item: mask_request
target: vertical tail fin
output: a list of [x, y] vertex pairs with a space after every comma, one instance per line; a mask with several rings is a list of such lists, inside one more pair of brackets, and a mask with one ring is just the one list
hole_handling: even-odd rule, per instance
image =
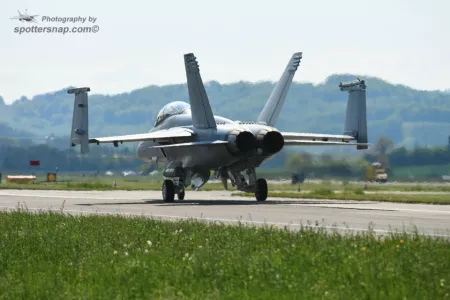
[[186, 70], [187, 83], [189, 94], [193, 124], [193, 126], [200, 128], [216, 128], [216, 124], [209, 101], [200, 75], [199, 66], [193, 53], [189, 53], [184, 55], [185, 66]]
[[274, 126], [280, 113], [294, 76], [302, 58], [302, 52], [298, 52], [293, 54], [280, 79], [273, 90], [262, 111], [258, 118], [257, 122], [271, 126]]
[[[348, 82], [339, 84], [340, 91], [348, 91], [349, 95], [348, 96], [347, 108], [345, 121], [344, 132], [345, 135], [350, 135], [356, 138], [357, 143], [368, 143], [367, 119], [366, 110], [366, 86], [364, 80], [359, 80], [359, 77], [357, 81]], [[364, 149], [368, 149], [368, 145], [358, 145], [357, 148], [359, 150]]]
[[80, 143], [81, 146], [81, 153], [89, 153], [89, 140], [88, 117], [88, 97], [87, 92], [91, 91], [89, 87], [83, 88], [76, 88], [68, 90], [68, 94], [75, 94], [74, 108], [73, 115], [71, 137], [71, 146], [73, 147]]

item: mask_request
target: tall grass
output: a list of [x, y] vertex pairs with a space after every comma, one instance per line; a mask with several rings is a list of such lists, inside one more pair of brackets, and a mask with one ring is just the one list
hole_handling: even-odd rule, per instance
[[450, 296], [450, 241], [417, 235], [394, 234], [378, 238], [371, 233], [344, 235], [319, 229], [302, 229], [294, 231], [269, 227], [257, 228], [240, 225], [205, 224], [199, 221], [166, 221], [108, 216], [70, 216], [53, 213], [2, 212], [0, 216], [0, 293], [2, 298], [41, 299], [57, 298], [70, 299], [153, 299], [157, 298], [170, 299], [443, 299]]

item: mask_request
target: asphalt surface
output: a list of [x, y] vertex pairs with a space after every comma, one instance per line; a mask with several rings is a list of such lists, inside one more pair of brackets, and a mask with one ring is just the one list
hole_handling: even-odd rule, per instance
[[393, 231], [417, 232], [429, 235], [450, 237], [450, 205], [434, 205], [332, 200], [302, 199], [283, 199], [269, 198], [266, 202], [260, 203], [253, 198], [235, 197], [228, 191], [186, 191], [186, 200], [170, 203], [164, 203], [161, 199], [161, 193], [157, 191], [61, 191], [39, 190], [0, 190], [0, 210], [13, 210], [19, 207], [32, 211], [47, 210], [54, 210], [74, 214], [103, 214], [142, 215], [155, 218], [174, 219], [196, 218], [211, 221], [216, 221], [235, 224], [239, 221], [256, 225], [266, 224], [294, 229], [304, 226], [334, 228], [341, 231], [366, 231], [371, 227], [377, 234], [384, 234]]

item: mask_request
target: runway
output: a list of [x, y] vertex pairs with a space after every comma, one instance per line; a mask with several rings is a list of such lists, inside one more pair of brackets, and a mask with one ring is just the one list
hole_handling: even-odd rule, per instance
[[266, 224], [295, 229], [301, 226], [323, 226], [340, 230], [365, 231], [371, 226], [379, 235], [392, 231], [406, 231], [412, 233], [417, 229], [420, 233], [429, 235], [450, 237], [450, 206], [441, 205], [408, 204], [380, 202], [368, 202], [333, 200], [270, 198], [265, 202], [259, 203], [253, 198], [235, 197], [228, 191], [186, 191], [186, 200], [170, 203], [165, 203], [161, 200], [161, 193], [157, 191], [54, 191], [46, 190], [0, 190], [0, 208], [4, 210], [16, 209], [20, 206], [32, 211], [45, 210], [53, 210], [60, 211], [62, 207], [64, 212], [74, 214], [88, 214], [92, 213], [107, 214], [138, 215], [168, 219], [200, 218], [204, 220], [230, 223], [243, 222], [256, 225]]

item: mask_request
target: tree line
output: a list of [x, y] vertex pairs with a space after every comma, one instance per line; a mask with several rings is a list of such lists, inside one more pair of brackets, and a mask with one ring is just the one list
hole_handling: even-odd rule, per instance
[[[393, 141], [385, 137], [380, 137], [376, 144], [362, 154], [344, 157], [330, 154], [317, 154], [305, 152], [288, 151], [284, 150], [267, 163], [261, 167], [266, 168], [283, 170], [287, 173], [305, 173], [309, 177], [322, 178], [333, 177], [361, 179], [364, 175], [367, 167], [376, 161], [382, 162], [387, 171], [391, 173], [397, 168], [404, 167], [443, 165], [450, 165], [450, 147], [419, 147], [409, 150], [402, 146], [396, 147]], [[122, 145], [117, 148], [107, 145], [91, 145], [89, 154], [81, 155], [78, 148], [59, 148], [54, 145], [62, 147], [61, 143], [50, 141], [46, 144], [31, 144], [25, 140], [17, 141], [0, 139], [0, 172], [30, 172], [34, 171], [51, 172], [56, 170], [63, 171], [89, 171], [96, 172], [132, 170], [139, 171], [149, 171], [156, 167], [145, 163], [136, 157], [136, 149], [131, 146]], [[40, 160], [40, 167], [30, 167], [30, 160]]]
[[[370, 142], [375, 143], [379, 136], [388, 136], [398, 144], [403, 143], [408, 150], [416, 146], [445, 145], [450, 134], [450, 94], [437, 91], [419, 91], [405, 86], [392, 84], [377, 78], [363, 76], [367, 84], [367, 114]], [[90, 135], [95, 136], [117, 135], [148, 132], [153, 125], [158, 111], [166, 104], [175, 100], [189, 102], [188, 92], [186, 84], [174, 84], [163, 86], [149, 86], [126, 93], [112, 95], [90, 94], [89, 101]], [[316, 132], [342, 134], [346, 109], [347, 93], [341, 92], [338, 87], [340, 81], [354, 80], [359, 75], [332, 75], [320, 84], [302, 83], [294, 82], [289, 91], [276, 127], [283, 131]], [[33, 135], [43, 137], [52, 133], [59, 136], [69, 134], [73, 110], [73, 95], [67, 94], [67, 88], [55, 92], [36, 96], [31, 99], [22, 97], [9, 106], [0, 101], [0, 120], [15, 130], [0, 125], [0, 135], [9, 136], [15, 134], [24, 136], [26, 131]], [[254, 121], [258, 116], [274, 87], [275, 82], [238, 82], [227, 84], [211, 81], [205, 85], [214, 113], [234, 120]]]

